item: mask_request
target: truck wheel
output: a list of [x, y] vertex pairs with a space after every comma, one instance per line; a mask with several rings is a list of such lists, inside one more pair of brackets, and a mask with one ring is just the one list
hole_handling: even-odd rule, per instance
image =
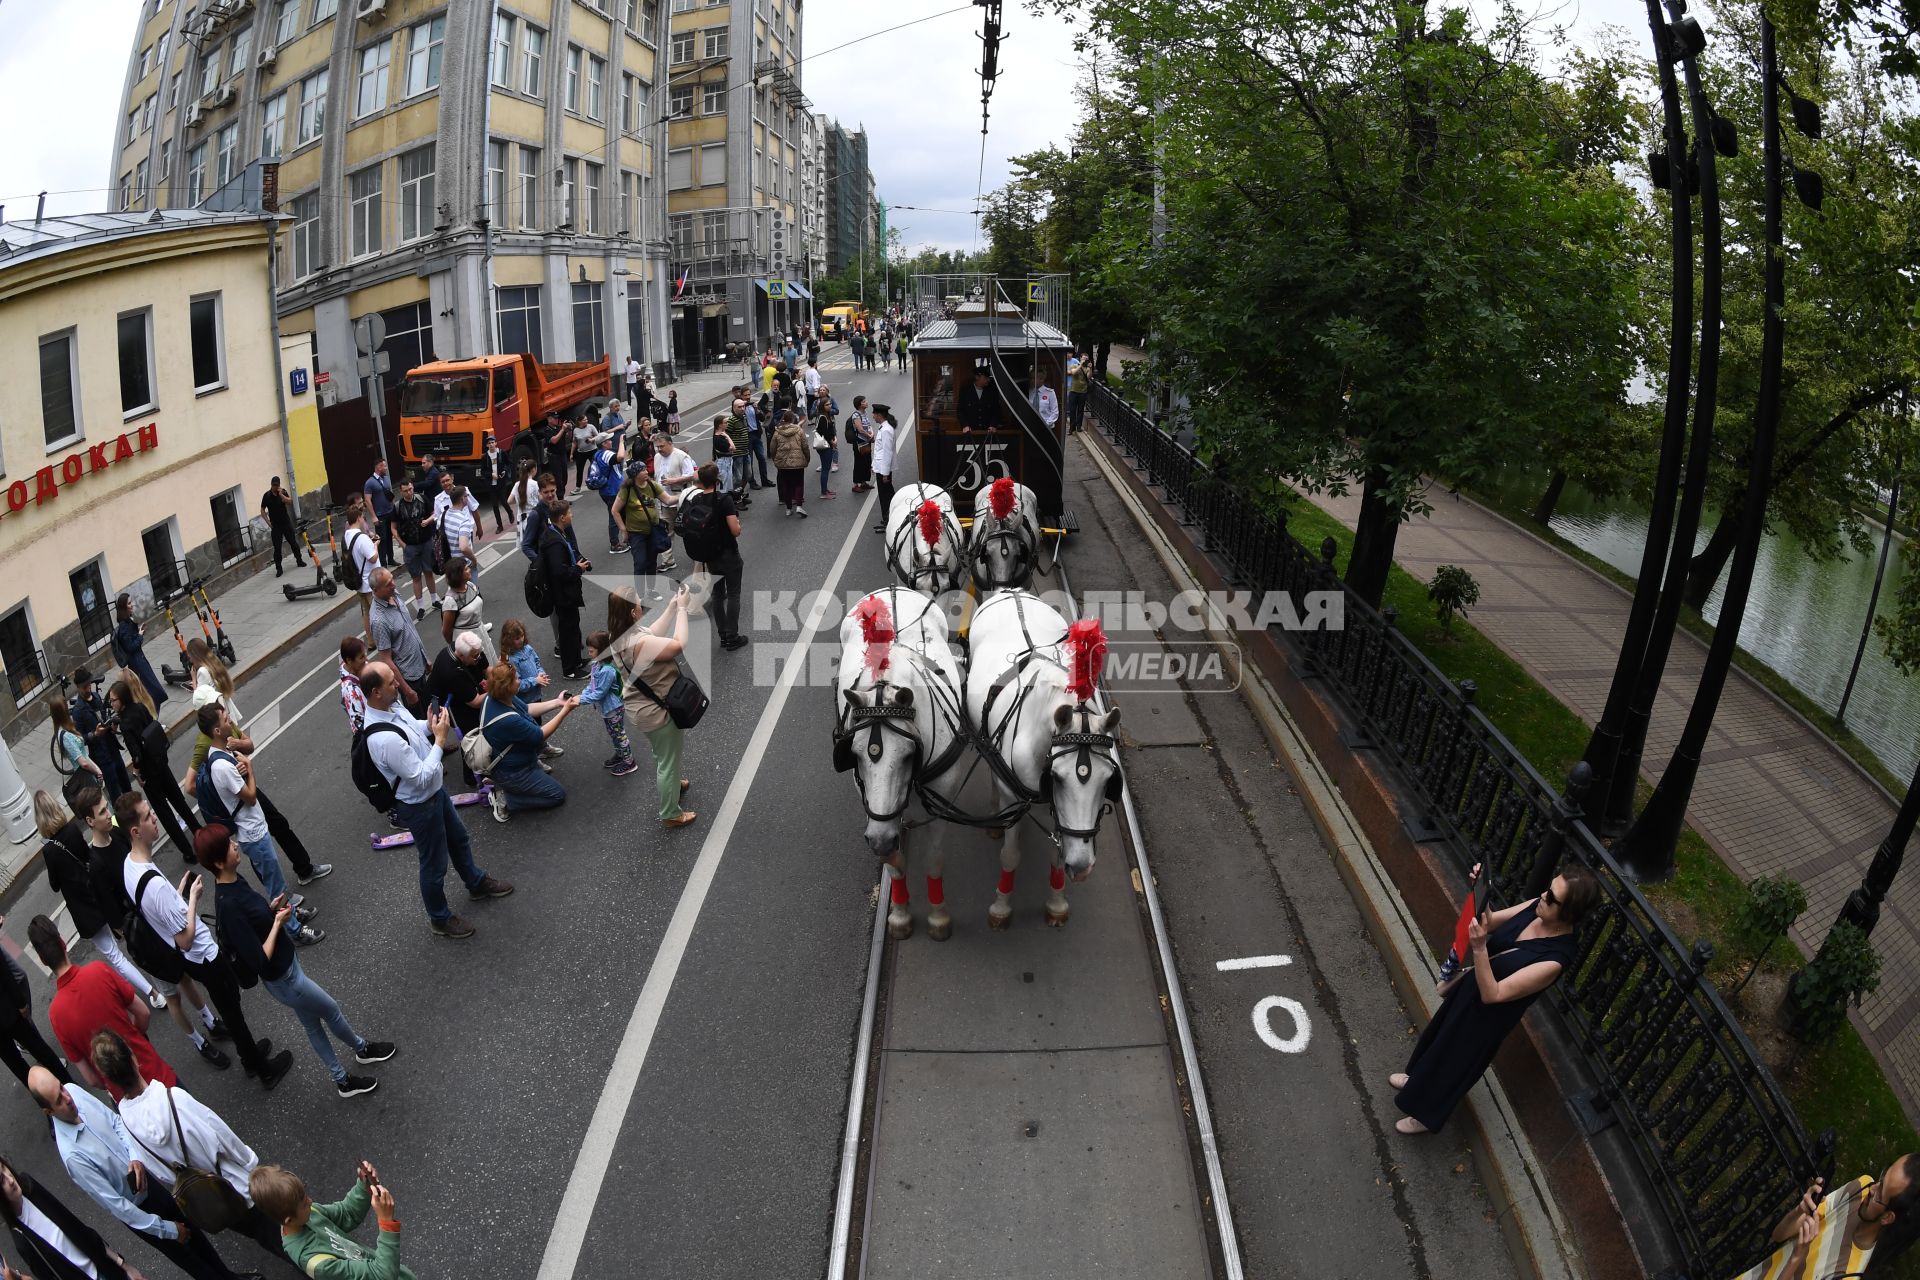
[[515, 484], [517, 482], [522, 463], [533, 462], [537, 474], [539, 468], [539, 460], [536, 456], [535, 451], [531, 445], [517, 440], [510, 454]]

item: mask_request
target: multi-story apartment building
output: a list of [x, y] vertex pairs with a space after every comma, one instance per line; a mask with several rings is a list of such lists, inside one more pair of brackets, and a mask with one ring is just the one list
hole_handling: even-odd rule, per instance
[[836, 122], [828, 122], [823, 131], [826, 176], [825, 207], [826, 258], [828, 273], [836, 275], [859, 266], [872, 241], [870, 209], [873, 184], [869, 165], [868, 140], [864, 129], [848, 130]]
[[374, 313], [384, 319], [390, 384], [421, 360], [527, 350], [548, 361], [638, 355], [649, 364], [668, 361], [665, 164], [657, 102], [666, 67], [664, 0], [497, 0], [487, 5], [430, 0], [140, 0], [144, 10], [128, 63], [112, 180], [124, 209], [237, 204], [222, 191], [258, 159], [278, 160], [278, 206], [287, 215], [276, 252], [277, 305], [283, 328], [315, 332], [323, 405], [360, 396], [353, 322]]
[[669, 20], [667, 197], [671, 223], [676, 355], [685, 364], [713, 359], [731, 343], [763, 347], [768, 336], [807, 322], [811, 314], [804, 259], [797, 237], [802, 205], [802, 149], [809, 105], [800, 87], [801, 0], [672, 0]]
[[828, 119], [823, 115], [809, 115], [802, 121], [800, 243], [805, 256], [804, 272], [810, 289], [817, 278], [826, 274], [826, 167], [825, 134]]

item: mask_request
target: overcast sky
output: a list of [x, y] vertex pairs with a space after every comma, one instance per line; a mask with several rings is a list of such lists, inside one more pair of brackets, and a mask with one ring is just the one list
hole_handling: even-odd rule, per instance
[[[967, 250], [975, 243], [974, 198], [981, 185], [979, 81], [981, 10], [959, 0], [807, 0], [802, 85], [818, 111], [867, 129], [878, 192], [890, 206], [912, 206], [889, 216], [910, 253], [926, 245]], [[35, 192], [48, 190], [48, 212], [66, 213], [108, 208], [107, 174], [126, 59], [141, 4], [132, 0], [0, 0], [0, 121], [0, 197], [9, 218], [32, 217]], [[1071, 30], [1062, 18], [1032, 15], [1020, 0], [1007, 0], [998, 85], [992, 101], [983, 184], [990, 191], [1008, 178], [1007, 157], [1064, 141], [1073, 121], [1076, 69]], [[1644, 40], [1644, 4], [1631, 0], [1569, 0], [1549, 14], [1584, 34], [1601, 21], [1626, 25]], [[902, 29], [863, 40], [872, 33], [910, 23]]]

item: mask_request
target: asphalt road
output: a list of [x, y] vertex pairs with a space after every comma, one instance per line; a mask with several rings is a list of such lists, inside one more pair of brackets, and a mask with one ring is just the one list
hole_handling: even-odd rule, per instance
[[[794, 634], [760, 628], [745, 651], [713, 654], [712, 705], [682, 758], [700, 822], [666, 833], [653, 821], [651, 767], [619, 780], [598, 767], [610, 749], [597, 715], [576, 713], [556, 738], [569, 749], [554, 771], [572, 794], [563, 808], [496, 825], [484, 807], [463, 810], [481, 867], [517, 884], [513, 897], [469, 907], [452, 881], [451, 899], [479, 928], [469, 942], [438, 940], [427, 932], [411, 850], [369, 851], [368, 831], [386, 828], [347, 779], [347, 725], [336, 698], [332, 652], [353, 622], [343, 618], [245, 684], [237, 700], [256, 728], [285, 726], [259, 753], [260, 778], [311, 849], [337, 871], [306, 890], [330, 938], [300, 958], [364, 1035], [400, 1043], [374, 1095], [340, 1101], [291, 1014], [257, 990], [246, 997], [255, 1030], [295, 1049], [295, 1071], [270, 1095], [234, 1071], [213, 1072], [163, 1018], [152, 1034], [188, 1089], [222, 1114], [265, 1160], [296, 1169], [322, 1199], [343, 1193], [358, 1159], [377, 1162], [406, 1222], [405, 1256], [421, 1276], [805, 1276], [824, 1267], [876, 870], [860, 839], [860, 810], [828, 761], [828, 690], [800, 685], [783, 694], [752, 678], [757, 650], [786, 651]], [[746, 589], [807, 591], [827, 585], [856, 520], [863, 521], [835, 590], [866, 590], [885, 581], [873, 513], [851, 488], [850, 454], [836, 479], [838, 501], [809, 500], [810, 519], [785, 518], [769, 495], [745, 516]], [[0, 1107], [0, 1147], [157, 1276], [170, 1270], [67, 1182], [36, 1106], [19, 1088]], [[489, 621], [522, 615], [517, 554], [481, 577]], [[857, 392], [906, 407], [903, 375], [828, 369], [844, 407]], [[657, 959], [658, 1021], [642, 1061], [620, 1050]], [[577, 1214], [556, 1224], [579, 1154], [613, 1144], [602, 1181], [575, 1186]], [[662, 944], [691, 877], [711, 881], [676, 945], [669, 986]], [[590, 494], [576, 518], [596, 569], [624, 569], [625, 557], [604, 557], [604, 522]], [[5, 934], [23, 941], [27, 919], [53, 905], [42, 881], [15, 904]], [[258, 1266], [263, 1255], [242, 1241], [222, 1249], [235, 1265]], [[710, 841], [723, 806], [738, 813], [724, 842]], [[605, 593], [590, 591], [585, 630], [592, 630]], [[623, 1064], [634, 1087], [601, 1095]], [[544, 655], [553, 642], [547, 624], [529, 620]], [[33, 972], [42, 1025], [50, 985]], [[541, 1271], [550, 1248], [576, 1266]], [[424, 628], [430, 654], [441, 646], [437, 627]], [[760, 767], [743, 776], [740, 763], [758, 750]]]

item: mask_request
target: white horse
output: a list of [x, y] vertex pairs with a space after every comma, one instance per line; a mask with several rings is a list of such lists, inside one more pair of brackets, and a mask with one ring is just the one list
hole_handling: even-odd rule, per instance
[[[963, 677], [950, 643], [947, 619], [929, 596], [896, 585], [872, 592], [857, 602], [841, 625], [842, 654], [835, 684], [841, 700], [834, 736], [835, 769], [854, 773], [867, 819], [865, 838], [870, 851], [894, 868], [888, 921], [890, 936], [904, 940], [912, 930], [902, 818], [918, 794], [928, 790], [952, 802], [963, 778], [959, 765], [967, 744], [963, 728]], [[944, 853], [936, 840], [927, 871], [929, 937], [942, 941], [952, 932], [943, 889]]]
[[887, 510], [885, 539], [887, 564], [896, 581], [905, 586], [934, 595], [958, 589], [966, 580], [967, 566], [961, 531], [950, 495], [939, 486], [917, 482], [896, 491]]
[[[1122, 785], [1113, 735], [1120, 719], [1117, 708], [1100, 715], [1091, 702], [1107, 644], [1096, 619], [1068, 625], [1063, 616], [1030, 592], [1009, 589], [988, 597], [973, 613], [969, 634], [971, 657], [966, 687], [966, 710], [986, 749], [1002, 809], [1018, 799], [1049, 806], [1055, 845], [1046, 910], [1047, 924], [1057, 927], [1067, 922], [1066, 876], [1083, 881], [1094, 864], [1094, 841], [1102, 815], [1120, 798]], [[1003, 844], [998, 892], [988, 918], [992, 928], [1006, 928], [1012, 911], [1010, 899], [1020, 854], [1017, 839]]]
[[1028, 588], [1035, 570], [1041, 536], [1037, 498], [1031, 490], [1008, 477], [1000, 477], [975, 494], [973, 522], [968, 537], [968, 557], [975, 583], [982, 595], [1007, 588]]

